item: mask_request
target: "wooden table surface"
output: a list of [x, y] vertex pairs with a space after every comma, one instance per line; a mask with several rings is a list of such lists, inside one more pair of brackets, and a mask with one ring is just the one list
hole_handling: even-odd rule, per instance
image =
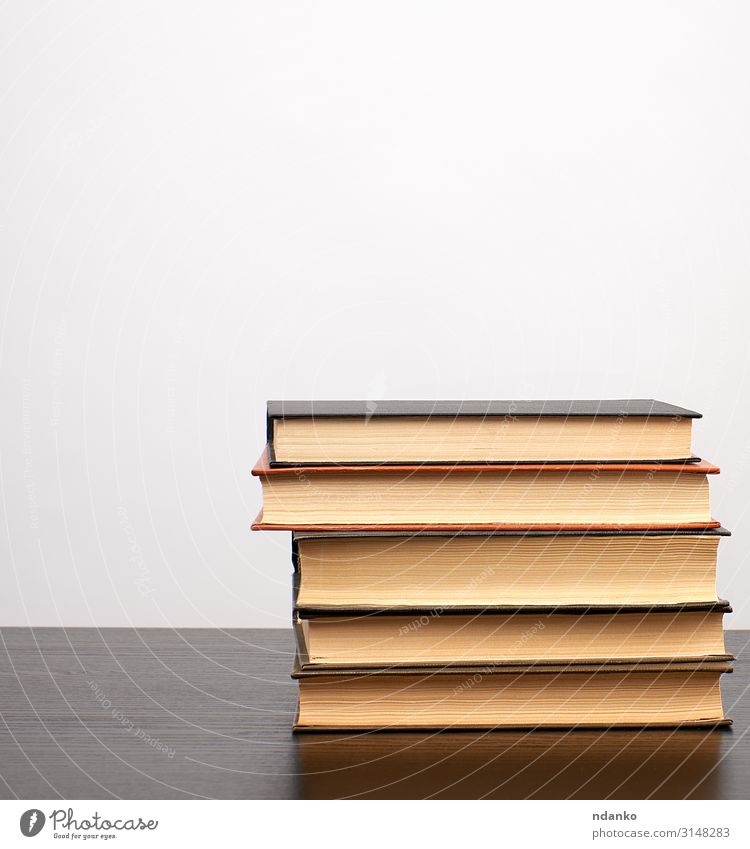
[[735, 672], [723, 678], [725, 708], [736, 724], [725, 730], [580, 731], [324, 734], [291, 735], [290, 729], [296, 702], [295, 684], [289, 678], [293, 652], [292, 632], [283, 630], [0, 628], [0, 798], [41, 799], [121, 798], [307, 798], [362, 797], [409, 798], [750, 798], [750, 672], [750, 631], [727, 632], [727, 648], [738, 656]]

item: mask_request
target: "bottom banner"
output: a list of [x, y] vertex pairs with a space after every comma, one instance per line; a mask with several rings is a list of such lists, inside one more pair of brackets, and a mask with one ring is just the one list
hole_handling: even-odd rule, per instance
[[32, 837], [41, 845], [63, 841], [71, 843], [114, 842], [119, 846], [168, 847], [212, 846], [297, 845], [302, 841], [331, 847], [355, 845], [359, 849], [393, 843], [461, 847], [473, 840], [499, 845], [577, 847], [585, 843], [597, 846], [749, 846], [748, 801], [642, 801], [609, 803], [597, 801], [221, 801], [195, 800], [179, 801], [0, 801], [0, 846], [28, 846]]

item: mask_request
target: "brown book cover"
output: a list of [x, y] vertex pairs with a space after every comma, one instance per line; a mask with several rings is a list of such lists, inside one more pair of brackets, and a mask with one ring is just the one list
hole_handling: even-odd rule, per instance
[[[543, 530], [552, 531], [571, 530], [575, 531], [636, 529], [649, 530], [720, 528], [720, 522], [713, 520], [705, 522], [630, 524], [590, 523], [540, 523], [531, 525], [512, 523], [424, 523], [416, 524], [406, 523], [370, 525], [366, 524], [327, 523], [323, 524], [293, 523], [271, 523], [264, 521], [262, 509], [250, 527], [255, 530], [332, 531], [366, 531], [370, 530], [406, 532], [435, 531], [448, 531], [457, 532], [467, 529], [482, 531], [506, 530], [510, 531]], [[463, 474], [474, 471], [479, 475], [536, 471], [542, 474], [546, 472], [565, 472], [571, 474], [602, 473], [602, 464], [519, 464], [437, 465], [363, 466], [359, 465], [306, 467], [304, 471], [295, 467], [274, 467], [270, 465], [267, 447], [253, 469], [252, 475], [259, 477], [341, 474], [370, 475], [376, 470], [378, 474], [448, 475], [452, 472]], [[720, 468], [705, 460], [699, 462], [678, 464], [644, 463], [608, 464], [605, 472], [649, 472], [663, 474], [693, 474], [708, 475], [719, 474]]]
[[[302, 531], [306, 532], [341, 531], [366, 532], [370, 530], [388, 530], [400, 532], [442, 531], [457, 532], [464, 529], [466, 525], [440, 523], [430, 524], [380, 524], [376, 526], [359, 524], [285, 524], [265, 523], [262, 510], [251, 524], [252, 531]], [[505, 530], [510, 531], [540, 530], [553, 531], [573, 530], [585, 532], [590, 530], [617, 531], [624, 529], [638, 529], [646, 531], [657, 530], [688, 529], [700, 530], [721, 527], [721, 523], [716, 520], [704, 523], [682, 523], [678, 525], [655, 523], [641, 526], [612, 524], [536, 524], [532, 526], [509, 523], [483, 524], [472, 524], [469, 529], [485, 531]]]

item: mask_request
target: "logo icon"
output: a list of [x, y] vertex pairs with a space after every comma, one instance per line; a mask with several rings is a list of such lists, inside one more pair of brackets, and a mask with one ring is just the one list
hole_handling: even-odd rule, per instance
[[23, 834], [28, 837], [36, 836], [43, 829], [45, 822], [45, 815], [40, 809], [30, 809], [22, 814], [20, 821], [20, 829]]

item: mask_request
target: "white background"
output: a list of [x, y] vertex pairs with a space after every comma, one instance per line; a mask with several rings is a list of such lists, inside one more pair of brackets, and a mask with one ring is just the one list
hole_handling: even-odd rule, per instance
[[3, 6], [0, 30], [0, 373], [2, 402], [0, 624], [288, 626], [290, 595], [289, 536], [250, 534], [248, 525], [260, 506], [259, 486], [248, 473], [264, 442], [264, 403], [267, 398], [548, 398], [653, 397], [702, 410], [694, 441], [697, 452], [724, 467], [713, 485], [714, 514], [736, 534], [721, 545], [719, 590], [735, 605], [732, 627], [750, 627], [748, 539], [750, 195], [750, 6], [740, 2], [499, 2], [51, 3], [11, 0]]

